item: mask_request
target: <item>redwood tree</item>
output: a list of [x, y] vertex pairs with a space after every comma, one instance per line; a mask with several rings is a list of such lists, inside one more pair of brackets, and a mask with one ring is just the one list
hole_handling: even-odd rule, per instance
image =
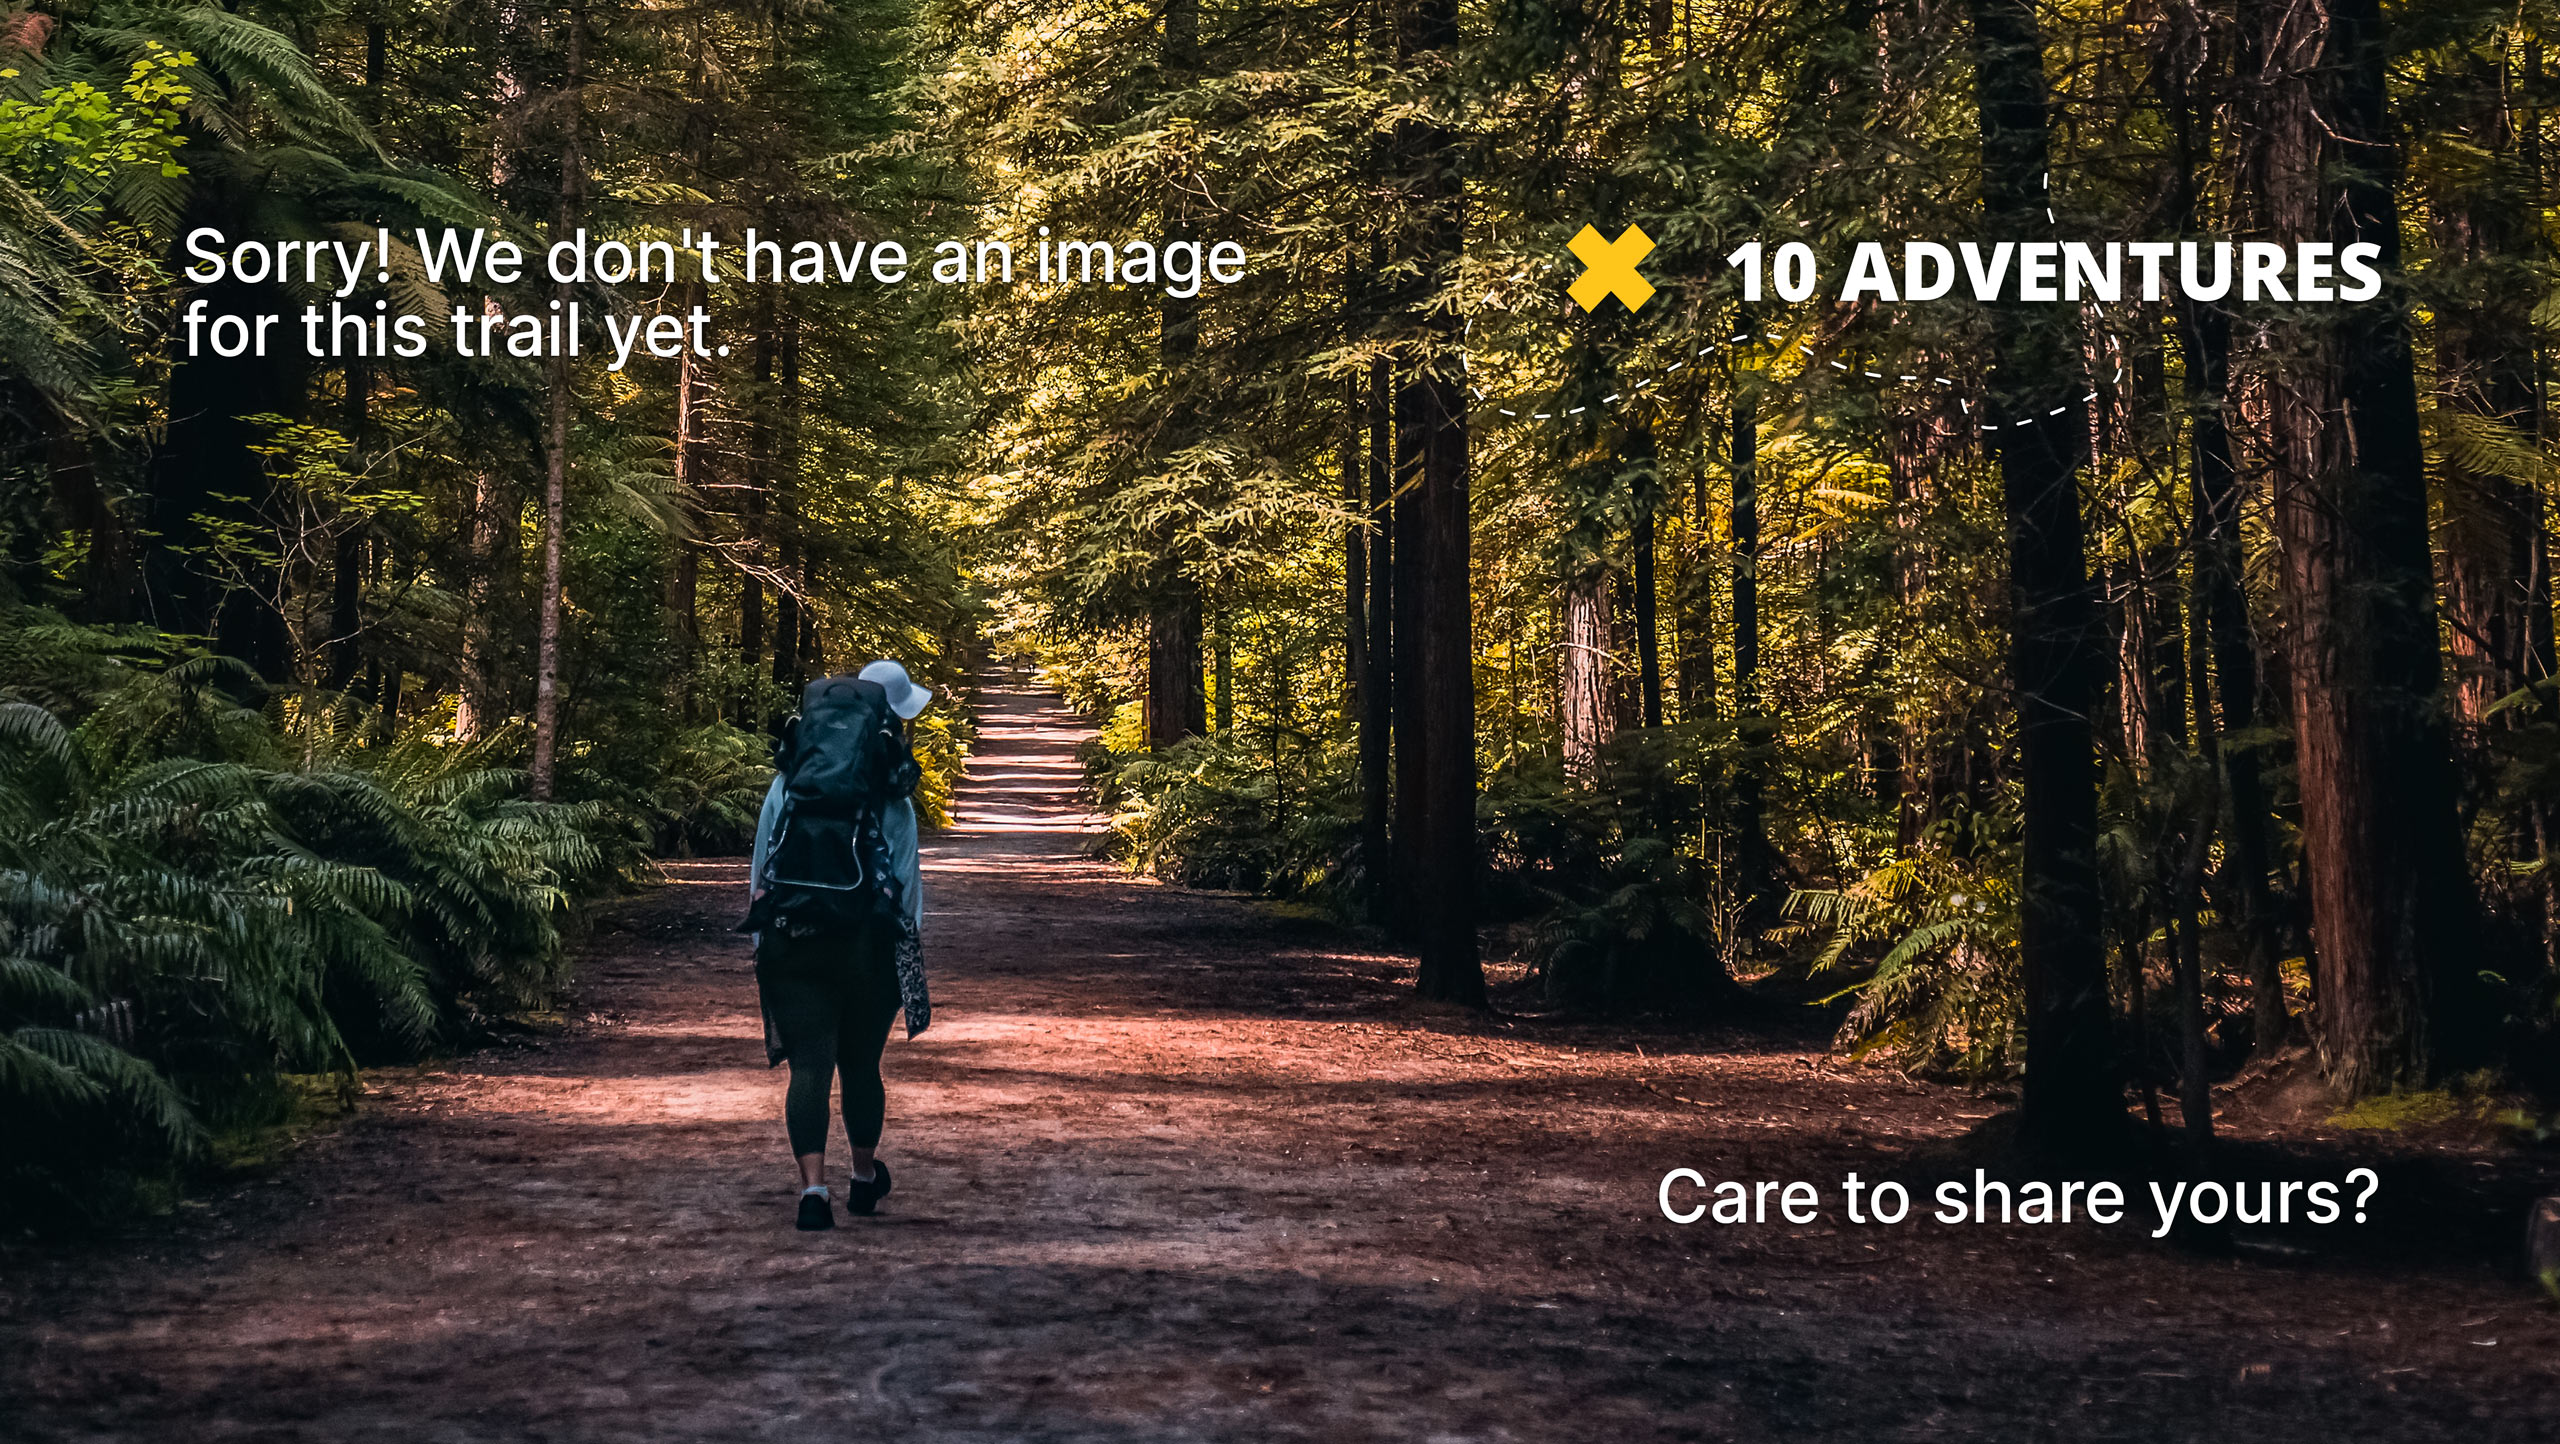
[[[2276, 362], [2280, 443], [2272, 516], [2283, 553], [2306, 876], [2311, 896], [2317, 987], [2314, 1029], [2329, 1078], [2347, 1093], [2370, 1093], [2424, 1080], [2431, 1066], [2430, 1018], [2440, 979], [2470, 965], [2473, 916], [2457, 820], [2429, 546], [2428, 504], [2409, 325], [2399, 275], [2398, 157], [2384, 109], [2385, 30], [2377, 0], [2345, 0], [2328, 8], [2325, 28], [2295, 12], [2259, 11], [2268, 127], [2271, 231], [2287, 242], [2320, 239], [2376, 245], [2387, 288], [2380, 300], [2332, 307]], [[2335, 394], [2317, 390], [2334, 373]]]

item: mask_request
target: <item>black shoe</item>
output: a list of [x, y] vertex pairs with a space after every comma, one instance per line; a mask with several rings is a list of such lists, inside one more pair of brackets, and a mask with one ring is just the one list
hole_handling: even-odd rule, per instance
[[875, 1160], [875, 1177], [869, 1181], [850, 1179], [847, 1200], [848, 1214], [867, 1216], [873, 1214], [879, 1201], [890, 1191], [892, 1185], [889, 1171], [885, 1163]]
[[823, 1231], [836, 1227], [831, 1201], [826, 1194], [813, 1192], [801, 1195], [798, 1209], [797, 1228], [802, 1231]]

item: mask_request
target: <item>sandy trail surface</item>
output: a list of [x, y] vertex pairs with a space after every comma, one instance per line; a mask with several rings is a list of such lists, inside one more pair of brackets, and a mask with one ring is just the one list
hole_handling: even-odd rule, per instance
[[2051, 1439], [2533, 1439], [2560, 1432], [2560, 1320], [2493, 1257], [2197, 1256], [2124, 1229], [1669, 1225], [1654, 1204], [1663, 1172], [1824, 1181], [1889, 1173], [1993, 1111], [1975, 1096], [1830, 1064], [1800, 1039], [1645, 1032], [1442, 1012], [1409, 1001], [1410, 963], [1341, 930], [1126, 877], [1082, 854], [1072, 719], [1045, 695], [993, 686], [956, 826], [926, 849], [935, 1026], [888, 1049], [893, 1193], [880, 1218], [797, 1234], [777, 1075], [763, 1067], [736, 859], [673, 864], [668, 884], [617, 908], [583, 950], [574, 1026], [547, 1042], [375, 1077], [366, 1109], [266, 1178], [106, 1241], [0, 1253], [0, 1439], [15, 1441], [1300, 1440]]

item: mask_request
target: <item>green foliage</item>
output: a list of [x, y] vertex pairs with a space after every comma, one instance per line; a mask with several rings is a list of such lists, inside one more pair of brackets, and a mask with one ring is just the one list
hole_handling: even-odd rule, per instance
[[1834, 997], [1856, 995], [1837, 1040], [1853, 1056], [1883, 1055], [1909, 1071], [1984, 1081], [2012, 1076], [2023, 1061], [2023, 1001], [2016, 950], [2015, 818], [1995, 813], [1948, 820], [1907, 854], [1890, 858], [1844, 888], [1797, 890], [1784, 904], [1792, 936], [1809, 944], [1808, 965], [1813, 976], [1845, 975], [1854, 979]]
[[[0, 167], [22, 183], [76, 208], [135, 168], [172, 180], [186, 173], [178, 160], [180, 115], [194, 98], [187, 77], [196, 64], [194, 55], [151, 40], [131, 63], [122, 84], [110, 92], [82, 78], [44, 87], [33, 99], [0, 95]], [[17, 81], [23, 73], [15, 67], [0, 67], [0, 80]]]
[[0, 616], [0, 653], [53, 665], [10, 686], [0, 706], [0, 1108], [14, 1125], [6, 1197], [31, 1213], [76, 1212], [102, 1178], [146, 1176], [195, 1155], [206, 1134], [291, 1073], [351, 1070], [363, 1056], [398, 1057], [462, 1037], [476, 1018], [542, 1002], [558, 979], [558, 914], [575, 893], [599, 886], [598, 807], [526, 803], [520, 775], [489, 767], [478, 749], [440, 747], [418, 736], [378, 751], [346, 746], [331, 714], [259, 713], [225, 694], [244, 679], [216, 659], [136, 652], [131, 640], [21, 609]]
[[1743, 904], [1726, 866], [1729, 820], [1723, 810], [1725, 780], [1750, 751], [1730, 726], [1694, 725], [1626, 733], [1603, 748], [1588, 779], [1570, 779], [1555, 759], [1540, 754], [1489, 777], [1479, 809], [1484, 831], [1489, 905], [1495, 916], [1529, 920], [1530, 956], [1549, 1000], [1583, 1010], [1704, 1012], [1728, 1001]]
[[1237, 734], [1189, 738], [1163, 754], [1115, 752], [1099, 739], [1086, 745], [1087, 776], [1110, 820], [1105, 849], [1134, 870], [1186, 885], [1334, 901], [1343, 900], [1345, 852], [1357, 822], [1357, 799], [1348, 775], [1349, 758], [1339, 749], [1299, 751], [1277, 772], [1263, 749]]
[[604, 745], [587, 750], [569, 781], [573, 793], [591, 800], [618, 821], [616, 861], [626, 866], [637, 861], [638, 845], [659, 856], [736, 853], [751, 844], [762, 800], [772, 775], [770, 740], [720, 720], [687, 727], [661, 727], [640, 723], [610, 726]]
[[2450, 1090], [2440, 1089], [2373, 1096], [2361, 1099], [2327, 1118], [2328, 1126], [2355, 1131], [2398, 1132], [2427, 1129], [2482, 1110], [2469, 1106]]

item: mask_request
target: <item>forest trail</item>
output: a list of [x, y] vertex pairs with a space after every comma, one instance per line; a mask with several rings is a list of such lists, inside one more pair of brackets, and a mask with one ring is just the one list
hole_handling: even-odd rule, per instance
[[1767, 1439], [2494, 1439], [2544, 1437], [2560, 1394], [2560, 1320], [2488, 1267], [2212, 1260], [2145, 1243], [2139, 1230], [1670, 1226], [1654, 1208], [1663, 1171], [1834, 1181], [1960, 1133], [1987, 1105], [1748, 1035], [1687, 1037], [1443, 1013], [1408, 1002], [1409, 965], [1335, 929], [1131, 878], [1081, 853], [1074, 721], [1048, 696], [994, 686], [954, 829], [930, 841], [925, 862], [938, 1021], [889, 1049], [891, 1197], [882, 1216], [823, 1234], [794, 1233], [776, 1074], [763, 1068], [736, 859], [671, 864], [669, 884], [617, 909], [583, 951], [576, 1025], [552, 1041], [384, 1075], [356, 1121], [302, 1149], [277, 1175], [110, 1242], [0, 1257], [0, 1434], [13, 1441], [691, 1441], [749, 1439], [1396, 1441]]

